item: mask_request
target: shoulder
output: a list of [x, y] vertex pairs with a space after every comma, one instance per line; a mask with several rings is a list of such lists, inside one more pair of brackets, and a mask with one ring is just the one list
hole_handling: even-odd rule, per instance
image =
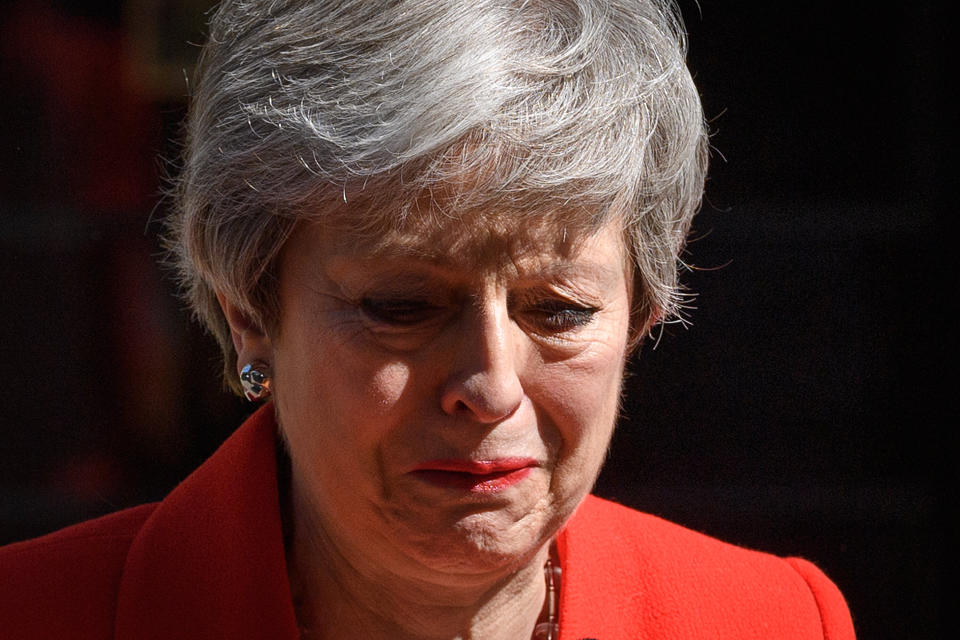
[[156, 505], [144, 505], [69, 527], [45, 536], [0, 548], [0, 622], [5, 638], [102, 638], [111, 636], [118, 589], [129, 546]]
[[646, 628], [648, 637], [693, 638], [708, 636], [720, 638], [806, 638], [853, 639], [853, 628], [845, 601], [833, 583], [811, 563], [798, 559], [787, 559], [729, 544], [670, 522], [591, 496], [583, 503], [563, 533], [567, 556], [564, 560], [564, 596], [573, 599], [571, 604], [586, 611], [601, 611], [599, 599], [615, 599], [618, 610], [631, 612], [634, 626]]

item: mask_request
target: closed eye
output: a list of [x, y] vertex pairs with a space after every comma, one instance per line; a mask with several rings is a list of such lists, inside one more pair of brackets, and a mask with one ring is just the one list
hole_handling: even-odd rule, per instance
[[561, 300], [554, 300], [539, 303], [524, 310], [524, 316], [530, 320], [542, 331], [550, 333], [556, 333], [570, 331], [590, 324], [598, 311], [596, 307], [585, 306]]
[[416, 299], [388, 298], [384, 299], [372, 298], [363, 298], [360, 302], [360, 309], [365, 316], [374, 322], [397, 327], [412, 327], [433, 320], [441, 313], [444, 309], [425, 300]]

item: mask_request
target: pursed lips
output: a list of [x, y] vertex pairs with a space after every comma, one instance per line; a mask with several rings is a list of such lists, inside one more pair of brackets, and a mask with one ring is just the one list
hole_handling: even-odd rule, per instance
[[490, 493], [503, 490], [519, 482], [529, 475], [539, 464], [535, 459], [526, 457], [507, 457], [491, 460], [443, 459], [431, 460], [418, 464], [410, 473], [422, 481], [435, 486], [468, 491], [476, 493]]

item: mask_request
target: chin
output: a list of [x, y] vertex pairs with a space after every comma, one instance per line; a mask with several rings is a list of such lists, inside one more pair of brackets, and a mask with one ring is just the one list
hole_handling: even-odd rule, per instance
[[431, 527], [410, 523], [401, 529], [412, 534], [407, 538], [408, 554], [419, 563], [436, 571], [463, 574], [487, 574], [491, 572], [509, 573], [526, 564], [550, 541], [562, 525], [566, 518], [535, 509], [517, 518], [504, 509], [465, 514], [452, 522]]

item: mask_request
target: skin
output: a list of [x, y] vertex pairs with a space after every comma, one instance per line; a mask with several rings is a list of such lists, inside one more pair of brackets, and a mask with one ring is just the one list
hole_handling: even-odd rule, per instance
[[[433, 233], [399, 232], [374, 244], [315, 224], [298, 226], [281, 255], [279, 269], [281, 319], [271, 336], [252, 325], [237, 308], [221, 297], [241, 363], [259, 360], [271, 365], [277, 415], [291, 454], [293, 534], [288, 550], [288, 567], [300, 622], [314, 638], [529, 638], [544, 601], [543, 564], [550, 541], [592, 487], [606, 453], [617, 413], [628, 335], [631, 283], [620, 230], [612, 223], [591, 234], [565, 233], [489, 217], [447, 224]], [[494, 460], [507, 458], [531, 461], [519, 480], [495, 490], [475, 491], [426, 481], [416, 470], [427, 461], [441, 459]]]

